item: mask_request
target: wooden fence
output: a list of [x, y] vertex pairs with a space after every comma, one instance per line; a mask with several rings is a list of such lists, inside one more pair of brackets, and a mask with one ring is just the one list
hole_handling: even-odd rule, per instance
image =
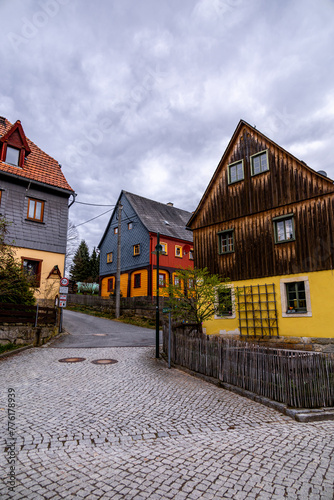
[[[285, 404], [295, 408], [309, 408], [330, 407], [334, 406], [334, 354], [274, 349], [260, 346], [241, 341], [226, 339], [216, 336], [196, 335], [180, 330], [173, 330], [171, 337], [171, 361], [176, 364], [254, 393]], [[164, 352], [168, 353], [168, 329], [165, 326], [163, 338]]]
[[49, 325], [55, 325], [57, 318], [57, 312], [55, 308], [51, 308], [38, 306], [29, 306], [13, 304], [0, 303], [0, 324], [6, 323], [9, 324], [31, 324], [36, 326]]

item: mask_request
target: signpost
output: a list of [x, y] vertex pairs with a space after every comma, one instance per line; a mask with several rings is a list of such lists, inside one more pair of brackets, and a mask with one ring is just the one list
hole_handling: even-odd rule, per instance
[[168, 368], [171, 368], [171, 308], [167, 307], [165, 308], [163, 308], [163, 313], [168, 313], [169, 317], [169, 324], [168, 341]]
[[61, 308], [60, 315], [59, 332], [63, 331], [62, 330], [63, 310], [64, 306], [65, 308], [67, 304], [67, 297], [68, 291], [69, 279], [64, 277], [60, 279], [59, 296], [59, 307]]

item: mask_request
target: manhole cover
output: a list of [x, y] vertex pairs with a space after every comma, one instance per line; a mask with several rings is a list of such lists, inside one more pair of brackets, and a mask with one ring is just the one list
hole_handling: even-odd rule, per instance
[[117, 360], [111, 359], [100, 359], [92, 361], [93, 364], [114, 364], [118, 362]]
[[73, 363], [85, 361], [86, 358], [83, 358], [75, 357], [73, 358], [64, 358], [59, 360], [59, 362], [68, 363]]

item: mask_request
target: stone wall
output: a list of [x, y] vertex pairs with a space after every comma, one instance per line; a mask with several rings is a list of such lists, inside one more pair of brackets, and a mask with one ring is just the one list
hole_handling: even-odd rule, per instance
[[282, 337], [284, 336], [276, 337], [253, 337], [255, 336], [242, 337], [238, 334], [225, 333], [220, 335], [220, 337], [244, 341], [270, 348], [277, 348], [281, 349], [311, 351], [329, 353], [334, 353], [334, 338], [304, 337]]
[[30, 325], [25, 325], [19, 324], [15, 325], [11, 324], [0, 324], [0, 345], [4, 345], [10, 343], [18, 345], [31, 345], [38, 346], [42, 345], [55, 335], [58, 333], [58, 326], [46, 326], [34, 327]]

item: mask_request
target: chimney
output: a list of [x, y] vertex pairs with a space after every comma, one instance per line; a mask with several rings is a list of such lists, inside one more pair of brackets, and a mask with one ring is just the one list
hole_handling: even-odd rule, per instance
[[168, 202], [167, 205], [168, 206], [173, 207], [173, 203], [172, 202]]

